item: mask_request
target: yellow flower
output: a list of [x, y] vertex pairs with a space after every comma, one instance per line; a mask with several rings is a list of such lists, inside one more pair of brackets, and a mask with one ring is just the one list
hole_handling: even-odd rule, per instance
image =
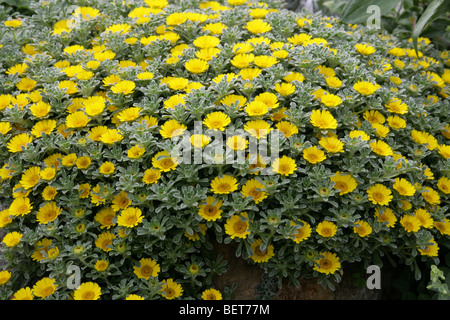
[[376, 184], [372, 186], [367, 190], [367, 192], [369, 201], [376, 205], [380, 205], [385, 206], [389, 204], [389, 203], [392, 199], [393, 198], [391, 190], [385, 186], [381, 184]]
[[368, 222], [360, 220], [359, 220], [354, 223], [358, 226], [356, 226], [353, 228], [355, 234], [356, 233], [361, 237], [365, 237], [371, 234], [372, 232], [372, 228]]
[[412, 215], [406, 214], [407, 215], [403, 215], [400, 220], [400, 223], [407, 232], [415, 232], [419, 231], [421, 224], [420, 225], [420, 220], [416, 217]]
[[281, 83], [276, 83], [274, 88], [276, 92], [283, 96], [288, 96], [292, 94], [296, 91], [296, 87], [293, 84], [289, 83], [283, 82]]
[[286, 176], [293, 174], [297, 168], [297, 166], [294, 159], [284, 155], [282, 158], [278, 158], [273, 162], [272, 167], [272, 171], [279, 174]]
[[[450, 158], [450, 145], [438, 145], [437, 148], [439, 153], [443, 158], [448, 159]], [[434, 141], [436, 141], [434, 137], [431, 143], [433, 145], [434, 145]], [[429, 146], [428, 148], [430, 148]]]
[[261, 19], [255, 19], [248, 22], [247, 23], [245, 27], [247, 30], [253, 34], [262, 34], [270, 31], [272, 28], [270, 24]]
[[265, 186], [257, 180], [255, 179], [251, 179], [246, 182], [242, 187], [242, 191], [241, 192], [244, 198], [245, 197], [252, 197], [254, 201], [256, 204], [262, 201], [267, 198], [269, 194], [267, 192], [261, 191], [265, 189]]
[[450, 220], [447, 218], [442, 219], [444, 220], [439, 221], [435, 221], [434, 224], [435, 227], [441, 234], [446, 235], [450, 235]]
[[340, 140], [333, 136], [329, 136], [331, 137], [323, 137], [319, 140], [319, 144], [328, 152], [331, 153], [335, 153], [344, 152], [344, 143]]
[[58, 87], [67, 94], [72, 95], [78, 92], [78, 89], [75, 82], [70, 80], [65, 80], [67, 81], [63, 81], [59, 82]]
[[34, 166], [29, 168], [23, 173], [23, 174], [20, 181], [20, 185], [25, 189], [30, 189], [34, 187], [39, 182], [40, 178], [40, 171], [41, 171], [40, 167]]
[[206, 200], [206, 204], [203, 204], [199, 205], [199, 209], [198, 213], [201, 217], [207, 221], [216, 221], [216, 220], [221, 218], [221, 213], [224, 212], [220, 209], [223, 204], [223, 200], [217, 199], [213, 197], [209, 196], [208, 196]]
[[24, 63], [19, 63], [9, 68], [6, 72], [6, 74], [10, 75], [15, 74], [21, 75], [21, 74], [25, 73], [28, 68], [28, 65]]
[[240, 70], [238, 75], [243, 79], [249, 81], [250, 81], [258, 77], [261, 73], [261, 69], [257, 68], [244, 68]]
[[316, 230], [316, 231], [320, 236], [325, 237], [333, 237], [337, 232], [337, 225], [334, 223], [330, 221], [324, 220], [317, 225]]
[[431, 216], [431, 215], [427, 210], [420, 208], [419, 208], [414, 211], [414, 216], [419, 219], [420, 223], [421, 226], [428, 229], [433, 227], [434, 223], [434, 221]]
[[312, 125], [320, 129], [336, 129], [338, 125], [338, 124], [336, 120], [331, 113], [327, 110], [313, 110], [310, 116], [310, 121]]
[[438, 255], [439, 247], [437, 243], [434, 239], [431, 239], [428, 245], [425, 246], [425, 248], [421, 247], [418, 247], [418, 250], [421, 254], [422, 255], [433, 257], [437, 257]]
[[150, 72], [144, 72], [137, 74], [136, 78], [137, 77], [140, 80], [150, 80], [154, 78], [154, 74]]
[[292, 136], [293, 135], [298, 133], [298, 127], [295, 125], [287, 121], [281, 121], [276, 124], [276, 128], [281, 132], [283, 133], [286, 138], [288, 138]]
[[248, 68], [250, 64], [254, 61], [255, 57], [253, 54], [238, 54], [232, 58], [230, 61], [232, 65], [239, 69]]
[[94, 266], [95, 269], [100, 272], [106, 271], [109, 265], [109, 262], [105, 260], [97, 260]]
[[217, 57], [221, 50], [215, 47], [211, 47], [207, 48], [204, 48], [197, 51], [195, 55], [196, 55], [197, 58], [202, 60], [209, 61], [214, 57]]
[[372, 125], [375, 124], [384, 124], [384, 123], [386, 120], [384, 116], [379, 111], [375, 110], [366, 110], [363, 115], [364, 119], [371, 123]]
[[299, 226], [295, 230], [293, 235], [292, 235], [294, 243], [299, 243], [303, 241], [308, 239], [311, 235], [312, 230], [310, 224], [304, 221], [299, 221], [300, 225], [296, 224], [295, 222], [291, 221], [289, 226]]
[[370, 146], [375, 153], [381, 156], [392, 156], [393, 154], [393, 152], [389, 145], [386, 142], [379, 140], [371, 143], [370, 142]]
[[267, 104], [262, 101], [255, 100], [246, 105], [245, 112], [250, 116], [254, 116], [256, 117], [264, 115], [269, 111], [269, 106], [268, 108]]
[[45, 133], [46, 135], [50, 135], [50, 134], [56, 127], [57, 121], [52, 119], [48, 119], [50, 120], [43, 120], [36, 123], [31, 130], [31, 134], [36, 137], [38, 138], [42, 137], [42, 134]]
[[179, 90], [184, 90], [187, 86], [189, 83], [189, 79], [181, 77], [174, 77], [170, 79], [167, 84], [169, 88], [176, 91]]
[[225, 226], [225, 233], [230, 236], [231, 239], [238, 238], [244, 239], [245, 238], [250, 234], [249, 227], [249, 223], [248, 216], [247, 212], [241, 212], [240, 215], [233, 215], [229, 218], [227, 220]]
[[129, 94], [133, 93], [134, 89], [135, 89], [136, 85], [133, 81], [125, 80], [121, 80], [123, 81], [120, 81], [111, 87], [111, 91], [117, 94], [129, 95]]
[[159, 131], [162, 137], [166, 139], [169, 138], [173, 138], [182, 135], [187, 128], [186, 126], [177, 122], [177, 121], [173, 119], [165, 122], [161, 127], [160, 131]]
[[140, 223], [141, 223], [144, 217], [142, 214], [142, 212], [139, 208], [129, 207], [125, 209], [124, 209], [119, 216], [118, 215], [117, 222], [118, 226], [129, 228], [135, 227], [136, 226]]
[[182, 286], [176, 282], [172, 279], [169, 279], [162, 281], [162, 285], [161, 294], [163, 297], [169, 300], [175, 299], [181, 296], [182, 296], [183, 290]]
[[42, 101], [40, 101], [36, 103], [32, 105], [31, 105], [29, 109], [33, 116], [37, 118], [41, 118], [46, 116], [49, 112], [51, 110], [51, 106], [48, 104]]
[[79, 157], [76, 161], [76, 165], [78, 169], [87, 169], [91, 165], [91, 161], [90, 157], [86, 156], [81, 156], [83, 157]]
[[419, 143], [417, 144], [425, 145], [426, 148], [430, 150], [434, 150], [434, 149], [438, 148], [438, 143], [437, 139], [430, 134], [426, 132], [422, 131], [419, 131], [415, 129], [411, 131], [411, 136], [414, 142]]
[[212, 289], [207, 289], [202, 292], [201, 296], [202, 300], [222, 300], [222, 295], [220, 291], [216, 289], [214, 289], [210, 288]]
[[334, 184], [334, 189], [338, 190], [341, 192], [338, 194], [343, 195], [349, 193], [355, 190], [357, 186], [358, 185], [356, 180], [349, 174], [347, 174], [337, 171], [330, 179]]
[[375, 208], [375, 217], [376, 215], [378, 221], [381, 222], [387, 222], [386, 226], [391, 228], [394, 227], [397, 220], [397, 218], [395, 214], [392, 209], [388, 208], [384, 208], [379, 207]]
[[86, 114], [89, 116], [94, 117], [102, 113], [106, 106], [105, 103], [105, 98], [101, 96], [92, 96], [83, 101], [82, 103], [85, 109]]
[[334, 76], [332, 77], [326, 77], [325, 79], [327, 84], [330, 88], [337, 89], [341, 87], [342, 85], [342, 81], [336, 77]]
[[11, 138], [7, 144], [8, 151], [13, 153], [20, 152], [27, 149], [29, 142], [30, 144], [33, 140], [33, 139], [29, 134], [25, 133], [21, 133]]
[[290, 72], [282, 79], [284, 80], [291, 83], [293, 82], [297, 82], [302, 83], [305, 79], [305, 78], [302, 73], [296, 72]]
[[62, 209], [58, 207], [57, 208], [56, 202], [52, 201], [51, 202], [47, 202], [44, 206], [40, 208], [36, 216], [36, 220], [40, 223], [42, 224], [46, 224], [49, 222], [53, 221], [59, 216], [62, 211]]
[[438, 186], [439, 190], [445, 194], [449, 194], [450, 192], [450, 179], [444, 176], [443, 176], [438, 180], [437, 184], [437, 188]]
[[8, 20], [4, 22], [4, 24], [7, 28], [8, 27], [16, 28], [22, 25], [22, 21], [17, 19], [13, 19], [15, 20]]
[[238, 184], [237, 179], [229, 175], [222, 175], [224, 176], [219, 176], [213, 179], [211, 183], [211, 191], [216, 194], [228, 194], [237, 190], [238, 186]]
[[95, 241], [95, 246], [99, 248], [106, 252], [108, 252], [112, 250], [113, 239], [117, 238], [116, 237], [115, 235], [108, 231], [106, 232], [104, 232], [98, 235], [97, 239]]
[[159, 264], [154, 260], [150, 258], [143, 258], [139, 260], [139, 267], [137, 266], [133, 266], [134, 274], [140, 279], [144, 279], [148, 280], [150, 277], [155, 278], [158, 276], [161, 270]]
[[190, 141], [191, 145], [195, 148], [202, 148], [209, 144], [211, 140], [211, 138], [205, 135], [201, 134], [195, 134], [190, 137]]
[[159, 151], [152, 159], [152, 165], [156, 168], [163, 172], [167, 172], [176, 169], [178, 165], [178, 159], [175, 157], [171, 157], [168, 151]]
[[33, 207], [28, 197], [19, 197], [14, 199], [9, 208], [9, 213], [14, 216], [23, 216], [28, 214], [32, 211]]
[[414, 186], [404, 178], [396, 178], [394, 183], [393, 185], [393, 189], [395, 189], [400, 195], [407, 196], [412, 196], [415, 194], [416, 190]]
[[374, 84], [370, 82], [364, 81], [358, 81], [353, 85], [353, 89], [362, 95], [367, 96], [374, 94], [381, 86], [377, 84]]
[[220, 100], [220, 103], [227, 106], [231, 106], [232, 104], [236, 104], [237, 108], [238, 106], [241, 110], [247, 102], [247, 100], [244, 96], [232, 94], [226, 96]]
[[113, 203], [111, 207], [114, 211], [117, 211], [125, 209], [133, 202], [128, 198], [128, 194], [124, 191], [123, 190], [113, 198], [112, 203]]
[[101, 290], [100, 286], [96, 283], [92, 282], [84, 282], [74, 291], [73, 295], [73, 299], [76, 300], [97, 300], [100, 298], [101, 294]]
[[45, 298], [51, 295], [56, 291], [57, 287], [55, 283], [55, 279], [50, 278], [46, 277], [36, 282], [36, 283], [33, 287], [33, 295], [41, 298]]
[[262, 243], [262, 239], [256, 239], [251, 245], [251, 247], [253, 251], [253, 255], [249, 257], [255, 262], [258, 263], [262, 263], [267, 262], [275, 255], [274, 252], [274, 246], [271, 244], [267, 245], [265, 250], [262, 250], [261, 247]]
[[134, 145], [136, 146], [132, 146], [127, 152], [128, 157], [131, 159], [138, 159], [142, 157], [146, 150], [145, 149], [142, 145]]
[[107, 229], [111, 228], [114, 224], [113, 221], [116, 216], [116, 214], [114, 210], [110, 207], [106, 207], [102, 209], [94, 216], [94, 220], [100, 224], [100, 228], [102, 229], [107, 228]]
[[2, 242], [8, 247], [12, 247], [16, 246], [20, 243], [21, 239], [23, 236], [21, 233], [14, 231], [6, 234], [3, 238]]
[[34, 298], [33, 291], [32, 293], [32, 288], [26, 287], [24, 288], [22, 288], [15, 292], [11, 298], [11, 300], [33, 300]]
[[191, 59], [185, 63], [185, 66], [186, 70], [190, 72], [195, 74], [199, 74], [205, 72], [209, 67], [207, 61], [199, 59]]
[[336, 107], [342, 104], [342, 100], [339, 96], [332, 94], [325, 94], [321, 96], [320, 101], [327, 107]]
[[3, 270], [5, 271], [0, 271], [0, 286], [2, 286], [4, 285], [10, 280], [11, 276], [11, 272], [7, 270]]
[[55, 177], [56, 173], [56, 169], [52, 167], [48, 167], [40, 171], [40, 176], [43, 180], [47, 180], [47, 181], [51, 180]]
[[341, 266], [339, 259], [336, 255], [336, 254], [329, 252], [322, 252], [318, 255], [322, 256], [320, 258], [316, 259], [314, 265], [313, 270], [326, 274], [333, 274], [342, 267]]
[[29, 92], [33, 90], [36, 86], [38, 82], [27, 77], [22, 79], [16, 84], [17, 89], [18, 89], [21, 91]]
[[220, 22], [216, 23], [210, 23], [205, 25], [202, 29], [202, 30], [207, 31], [209, 31], [210, 34], [215, 35], [221, 35], [223, 32], [224, 29], [225, 31], [228, 27], [224, 24]]
[[82, 128], [84, 127], [91, 121], [85, 113], [84, 111], [78, 111], [71, 114], [69, 114], [66, 118], [66, 122], [65, 122], [68, 128]]
[[402, 118], [398, 116], [389, 116], [387, 119], [388, 124], [392, 129], [397, 130], [402, 129], [406, 127], [406, 121]]
[[217, 37], [208, 35], [204, 35], [197, 38], [193, 41], [193, 45], [201, 49], [216, 47], [220, 44], [220, 39]]
[[310, 163], [315, 164], [323, 161], [327, 158], [324, 152], [316, 147], [316, 146], [308, 148], [307, 148], [303, 150], [303, 158], [309, 162]]
[[421, 194], [424, 200], [431, 205], [436, 205], [440, 204], [440, 196], [438, 192], [432, 188], [430, 187], [426, 187], [422, 189], [422, 193]]
[[114, 173], [115, 169], [115, 165], [111, 162], [110, 161], [106, 161], [99, 167], [99, 171], [100, 173], [105, 175], [109, 175], [113, 173]]
[[408, 106], [399, 99], [397, 98], [393, 98], [395, 99], [391, 99], [385, 106], [391, 113], [401, 114], [405, 114], [408, 113]]
[[228, 148], [239, 151], [247, 149], [248, 145], [248, 140], [239, 135], [237, 136], [233, 136], [228, 138], [227, 140], [227, 144]]
[[253, 121], [248, 121], [244, 126], [244, 130], [248, 132], [251, 136], [255, 137], [258, 139], [266, 137], [268, 134], [272, 129], [269, 123], [263, 120], [251, 120]]
[[260, 68], [268, 68], [278, 63], [279, 62], [277, 58], [273, 56], [261, 55], [254, 57], [253, 63]]
[[117, 117], [119, 121], [124, 122], [130, 122], [135, 120], [140, 117], [139, 116], [141, 109], [140, 107], [131, 107], [124, 109], [117, 114]]
[[183, 105], [185, 105], [185, 101], [186, 95], [184, 94], [177, 94], [173, 95], [166, 100], [164, 102], [164, 108], [169, 109], [175, 109], [176, 106], [180, 104]]
[[161, 171], [159, 170], [151, 169], [147, 169], [144, 173], [142, 180], [145, 184], [152, 184], [157, 182], [161, 176]]
[[356, 44], [355, 47], [358, 52], [363, 55], [365, 55], [367, 56], [372, 54], [376, 52], [376, 49], [373, 47], [369, 45], [365, 44]]

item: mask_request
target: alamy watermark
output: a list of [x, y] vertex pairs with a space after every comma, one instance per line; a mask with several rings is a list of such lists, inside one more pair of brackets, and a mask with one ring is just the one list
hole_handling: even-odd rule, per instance
[[381, 10], [379, 6], [375, 5], [371, 5], [367, 7], [366, 13], [370, 15], [367, 20], [366, 26], [370, 29], [381, 29]]

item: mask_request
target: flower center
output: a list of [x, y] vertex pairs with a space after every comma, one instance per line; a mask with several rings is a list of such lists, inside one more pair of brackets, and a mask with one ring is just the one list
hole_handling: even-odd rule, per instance
[[141, 269], [141, 274], [145, 277], [149, 277], [153, 272], [153, 268], [149, 266], [143, 266]]
[[247, 227], [246, 223], [242, 221], [238, 221], [240, 222], [236, 222], [233, 226], [233, 230], [237, 233], [242, 233], [246, 231]]
[[218, 190], [221, 192], [225, 192], [229, 191], [231, 187], [230, 186], [230, 185], [226, 183], [222, 183], [218, 186]]
[[331, 268], [331, 264], [332, 265], [330, 261], [327, 259], [322, 259], [320, 262], [320, 267], [323, 269], [327, 269]]
[[209, 216], [213, 216], [217, 211], [217, 209], [215, 207], [211, 206], [206, 206], [205, 209], [205, 214]]
[[376, 201], [380, 202], [384, 200], [384, 197], [382, 193], [378, 192], [374, 192], [372, 195], [372, 196]]
[[94, 292], [90, 291], [88, 291], [84, 293], [83, 296], [83, 300], [93, 300], [95, 296]]

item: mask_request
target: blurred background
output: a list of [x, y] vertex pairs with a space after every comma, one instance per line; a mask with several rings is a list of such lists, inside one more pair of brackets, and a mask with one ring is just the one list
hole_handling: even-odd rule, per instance
[[450, 0], [286, 0], [287, 4], [286, 7], [290, 10], [299, 11], [306, 10], [312, 12], [321, 12], [326, 16], [336, 16], [340, 18], [345, 22], [351, 24], [365, 24], [371, 14], [366, 12], [367, 8], [371, 5], [375, 5], [380, 8], [381, 18], [381, 28], [399, 37], [408, 39], [411, 38], [415, 27], [420, 27], [419, 22], [421, 17], [423, 26], [419, 32], [419, 36], [429, 38], [436, 46], [439, 50], [446, 50], [450, 49]]

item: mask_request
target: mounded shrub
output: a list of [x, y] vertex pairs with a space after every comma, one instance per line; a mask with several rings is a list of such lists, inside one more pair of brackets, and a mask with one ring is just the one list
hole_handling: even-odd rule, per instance
[[2, 256], [6, 264], [0, 272], [1, 299], [202, 299], [229, 298], [229, 291], [219, 292], [212, 284], [212, 277], [226, 271], [226, 262], [214, 256], [212, 242], [237, 243], [236, 256], [261, 266], [272, 279], [288, 278], [295, 284], [303, 277], [316, 277], [320, 283], [331, 286], [340, 281], [342, 262], [380, 263], [385, 259], [408, 265], [418, 274], [417, 260], [439, 264], [440, 251], [447, 247], [450, 230], [448, 215], [450, 136], [449, 112], [450, 66], [449, 53], [436, 50], [427, 38], [420, 39], [417, 53], [411, 43], [381, 31], [343, 23], [336, 18], [286, 10], [281, 2], [233, 0], [221, 1], [93, 1], [88, 8], [83, 1], [47, 1], [33, 2], [34, 15], [20, 19], [6, 16], [1, 24], [0, 73], [1, 204]]

